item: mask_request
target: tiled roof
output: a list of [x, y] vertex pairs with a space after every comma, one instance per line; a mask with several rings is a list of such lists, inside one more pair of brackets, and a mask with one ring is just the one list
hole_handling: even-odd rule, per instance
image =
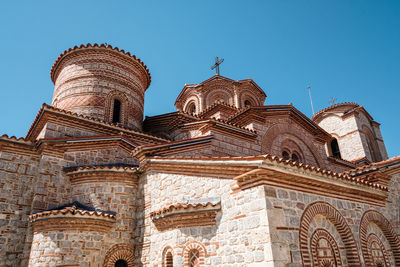
[[201, 210], [206, 209], [215, 208], [219, 207], [220, 203], [216, 203], [209, 202], [205, 203], [189, 203], [191, 204], [183, 203], [177, 203], [152, 212], [150, 214], [151, 217], [162, 217], [163, 215], [171, 213], [175, 211], [180, 211], [197, 210]]
[[116, 164], [104, 164], [92, 165], [72, 166], [63, 168], [64, 172], [80, 171], [89, 170], [127, 170], [125, 171], [132, 170], [137, 170], [139, 166], [134, 164], [114, 163]]
[[400, 164], [400, 156], [396, 156], [396, 157], [389, 158], [389, 159], [378, 162], [374, 162], [368, 165], [364, 165], [344, 172], [351, 176], [364, 175], [364, 174], [376, 171], [383, 167], [391, 165], [396, 163]]
[[319, 111], [312, 116], [312, 120], [316, 119], [319, 115], [330, 110], [334, 109], [338, 107], [345, 106], [352, 106], [354, 108], [361, 107], [363, 107], [358, 104], [353, 102], [342, 102], [344, 103], [340, 103], [332, 105]]
[[115, 219], [116, 213], [112, 211], [109, 211], [97, 210], [92, 207], [87, 206], [75, 201], [71, 203], [64, 205], [48, 210], [36, 213], [29, 216], [30, 221], [32, 222], [40, 218], [51, 216], [64, 215], [83, 215], [96, 217], [100, 217], [112, 219]]
[[232, 105], [222, 102], [217, 102], [213, 104], [208, 107], [203, 111], [199, 114], [198, 113], [198, 117], [201, 117], [206, 113], [210, 111], [216, 107], [220, 105], [221, 106], [229, 108], [232, 110], [237, 111], [239, 111], [239, 109]]
[[6, 134], [2, 134], [4, 135], [0, 136], [0, 140], [12, 141], [21, 143], [30, 144], [34, 144], [34, 142], [32, 142], [22, 137], [16, 138], [18, 137], [13, 136], [9, 136]]
[[295, 161], [289, 160], [273, 155], [269, 154], [257, 156], [237, 157], [156, 157], [148, 157], [161, 160], [182, 160], [205, 161], [246, 161], [250, 162], [256, 160], [267, 160], [270, 162], [278, 163], [278, 164], [312, 172], [316, 174], [323, 175], [334, 179], [338, 179], [364, 185], [382, 190], [387, 191], [387, 186], [371, 181], [366, 176], [360, 177], [357, 175], [350, 175], [348, 171], [339, 173], [329, 170]]
[[161, 142], [165, 141], [169, 141], [169, 140], [161, 137], [146, 133], [137, 131], [134, 130], [126, 127], [114, 124], [100, 119], [89, 117], [84, 115], [61, 109], [52, 106], [45, 103], [43, 103], [43, 104], [37, 115], [28, 132], [25, 138], [28, 139], [32, 133], [33, 129], [34, 129], [36, 124], [40, 118], [44, 110], [54, 111], [60, 113], [70, 116], [71, 116], [87, 120], [107, 126], [110, 126], [127, 132], [133, 134], [137, 134], [146, 137], [154, 139], [156, 139]]
[[149, 71], [146, 65], [138, 58], [134, 55], [131, 55], [130, 52], [126, 52], [123, 50], [121, 50], [117, 47], [113, 47], [110, 45], [101, 44], [99, 45], [96, 43], [92, 45], [92, 44], [89, 43], [85, 45], [83, 44], [79, 46], [75, 46], [66, 50], [62, 53], [60, 55], [55, 62], [52, 67], [50, 72], [53, 83], [55, 82], [54, 79], [54, 73], [57, 66], [65, 56], [66, 56], [74, 51], [80, 50], [97, 49], [105, 49], [121, 55], [126, 56], [133, 60], [138, 62], [145, 70], [147, 74], [148, 80], [148, 82], [146, 87], [147, 89], [151, 82], [151, 76]]

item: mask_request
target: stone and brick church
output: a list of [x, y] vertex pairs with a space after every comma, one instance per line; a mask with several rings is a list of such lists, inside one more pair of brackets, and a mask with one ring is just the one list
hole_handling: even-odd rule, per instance
[[67, 50], [58, 57], [51, 70], [51, 78], [55, 85], [52, 105], [43, 104], [25, 137], [19, 139], [5, 135], [0, 137], [0, 266], [82, 266], [91, 267], [138, 266], [167, 267], [190, 266], [247, 266], [251, 267], [286, 266], [400, 266], [400, 157], [388, 158], [379, 125], [362, 105], [354, 103], [335, 104], [320, 111], [310, 119], [292, 105], [264, 105], [266, 94], [252, 79], [233, 80], [217, 74], [199, 84], [186, 84], [175, 101], [176, 112], [143, 118], [144, 95], [151, 82], [150, 72], [140, 59], [128, 52], [110, 46], [89, 44]]

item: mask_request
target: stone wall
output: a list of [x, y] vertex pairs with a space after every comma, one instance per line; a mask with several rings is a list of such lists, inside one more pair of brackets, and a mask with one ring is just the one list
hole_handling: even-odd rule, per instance
[[[367, 236], [372, 233], [381, 238], [391, 266], [394, 266], [394, 254], [389, 242], [395, 236], [388, 236], [388, 229], [379, 221], [364, 222], [363, 215], [375, 211], [382, 215], [381, 219], [386, 218], [398, 233], [398, 206], [393, 213], [390, 208], [395, 204], [384, 207], [358, 202], [350, 201], [269, 186], [260, 186], [242, 191], [232, 191], [232, 180], [161, 173], [149, 173], [142, 177], [139, 187], [143, 192], [145, 200], [145, 208], [143, 213], [138, 213], [140, 223], [138, 239], [140, 241], [139, 250], [135, 253], [141, 256], [136, 263], [148, 266], [163, 266], [162, 262], [165, 257], [165, 251], [173, 251], [174, 266], [184, 266], [190, 244], [195, 243], [206, 251], [204, 258], [204, 266], [223, 266], [227, 265], [238, 266], [308, 266], [306, 259], [312, 255], [316, 248], [302, 246], [302, 244], [309, 244], [312, 237], [316, 238], [325, 231], [337, 245], [339, 259], [342, 266], [364, 264], [362, 249], [363, 243], [360, 239], [361, 224], [367, 225]], [[191, 200], [212, 198], [221, 196], [221, 211], [218, 212], [216, 224], [212, 226], [196, 227], [179, 227], [167, 230], [159, 230], [149, 216], [150, 212], [178, 203], [184, 203]], [[397, 187], [390, 189], [393, 196], [393, 202], [398, 203]]]
[[[144, 266], [162, 266], [163, 251], [168, 248], [172, 248], [174, 257], [174, 266], [182, 266], [187, 259], [188, 247], [193, 246], [204, 252], [203, 258], [205, 266], [269, 266], [271, 252], [269, 230], [263, 189], [257, 188], [245, 191], [235, 192], [231, 191], [232, 180], [209, 178], [198, 176], [188, 176], [157, 173], [144, 176], [140, 187], [144, 189], [145, 209], [141, 219], [143, 220], [143, 244], [139, 247], [144, 250], [138, 254], [143, 253], [137, 263], [141, 261]], [[158, 230], [149, 217], [150, 212], [172, 204], [184, 202], [190, 200], [197, 200], [220, 197], [222, 210], [218, 212], [215, 225], [200, 227], [188, 227], [162, 231]]]
[[34, 186], [38, 172], [38, 167], [39, 157], [35, 155], [24, 155], [1, 151], [0, 154], [0, 266], [20, 266], [24, 256], [24, 249], [29, 249], [29, 245], [25, 247], [25, 240], [28, 233], [28, 216], [30, 215], [32, 202], [34, 195]]

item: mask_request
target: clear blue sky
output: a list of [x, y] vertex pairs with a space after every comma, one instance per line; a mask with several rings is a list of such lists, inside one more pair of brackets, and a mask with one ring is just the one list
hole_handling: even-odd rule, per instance
[[53, 88], [49, 73], [52, 65], [61, 52], [71, 47], [84, 43], [108, 43], [135, 54], [149, 67], [152, 75], [152, 83], [146, 94], [145, 115], [150, 116], [174, 111], [173, 103], [185, 83], [198, 83], [215, 74], [210, 68], [216, 55], [225, 59], [221, 67], [221, 74], [235, 80], [251, 78], [267, 93], [266, 104], [287, 104], [291, 102], [308, 117], [312, 115], [306, 85], [311, 85], [315, 109], [319, 110], [329, 105], [329, 99], [334, 96], [340, 102], [356, 102], [364, 106], [381, 126], [389, 156], [400, 155], [399, 126], [400, 121], [398, 107], [400, 92], [400, 1], [338, 0], [214, 1], [58, 1], [0, 1], [0, 81], [1, 99], [0, 134], [24, 136], [43, 102], [51, 103]]

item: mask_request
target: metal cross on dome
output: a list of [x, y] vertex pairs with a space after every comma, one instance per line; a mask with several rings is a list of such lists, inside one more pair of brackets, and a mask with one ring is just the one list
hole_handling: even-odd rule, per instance
[[215, 58], [215, 64], [210, 68], [212, 69], [216, 69], [216, 75], [219, 75], [219, 65], [225, 60], [223, 59], [218, 59], [218, 57]]

